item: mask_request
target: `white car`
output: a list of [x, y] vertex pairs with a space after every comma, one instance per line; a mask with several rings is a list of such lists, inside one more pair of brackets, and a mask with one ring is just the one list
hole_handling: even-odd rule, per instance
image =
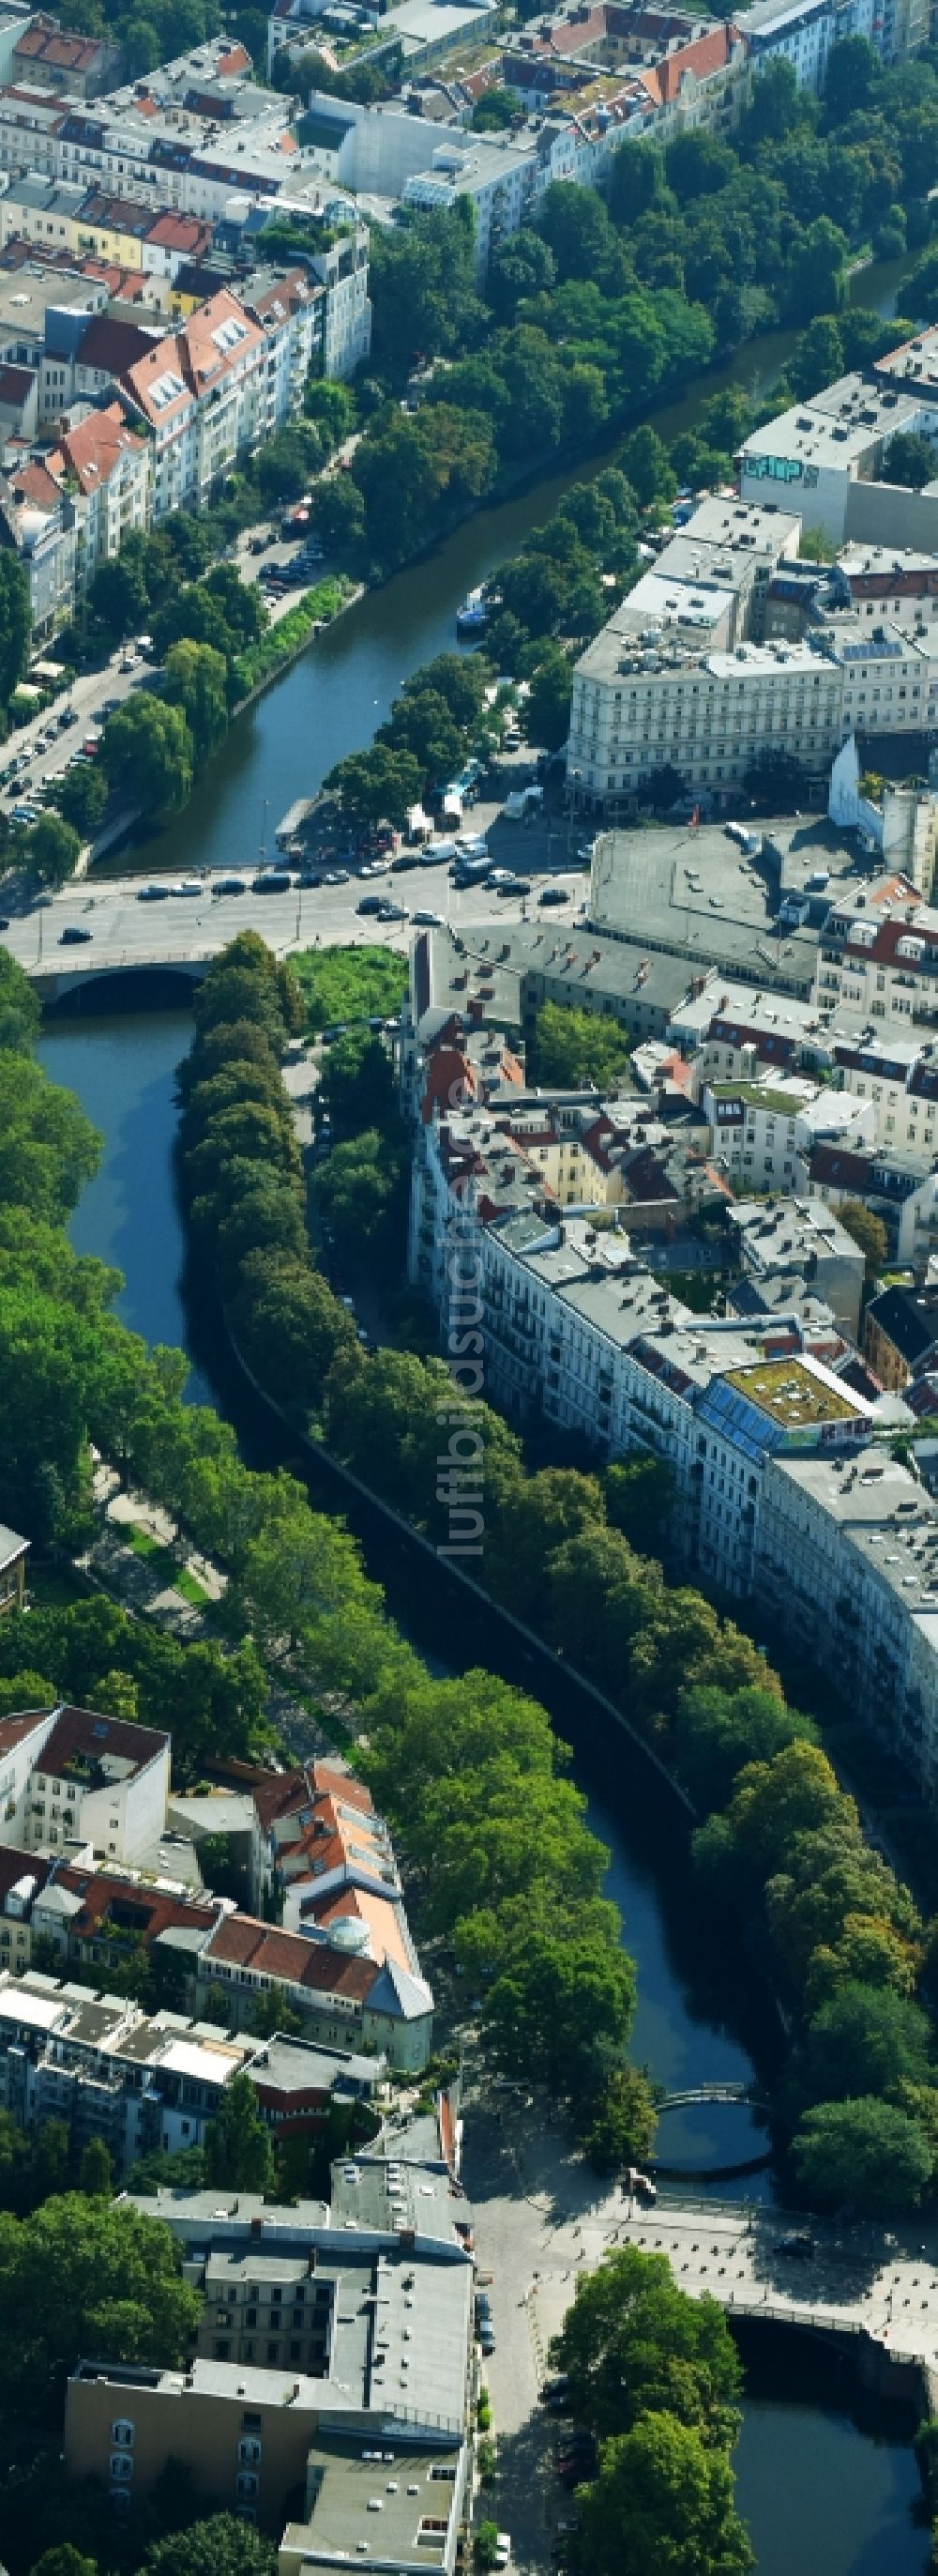
[[511, 2553], [511, 2541], [510, 2534], [505, 2531], [499, 2531], [497, 2535], [495, 2558], [495, 2566], [497, 2570], [507, 2569], [510, 2563]]

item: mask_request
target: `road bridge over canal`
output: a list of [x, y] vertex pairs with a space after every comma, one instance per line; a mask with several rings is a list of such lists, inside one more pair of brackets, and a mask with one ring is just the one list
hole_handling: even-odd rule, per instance
[[912, 2252], [907, 2232], [901, 2237], [867, 2223], [850, 2226], [785, 2214], [770, 2206], [686, 2199], [661, 2193], [653, 2211], [628, 2200], [613, 2241], [666, 2255], [677, 2285], [691, 2296], [712, 2295], [732, 2318], [801, 2327], [837, 2340], [854, 2339], [859, 2363], [884, 2388], [894, 2365], [912, 2366], [927, 2375], [932, 2404], [938, 2387], [938, 2263], [925, 2254]]

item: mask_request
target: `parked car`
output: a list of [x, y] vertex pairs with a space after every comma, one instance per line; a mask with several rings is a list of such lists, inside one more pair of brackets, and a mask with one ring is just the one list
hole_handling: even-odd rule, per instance
[[59, 935], [59, 944], [66, 945], [88, 944], [92, 940], [93, 932], [78, 925], [67, 925]]
[[255, 556], [259, 556], [265, 552], [273, 541], [271, 535], [267, 533], [259, 533], [249, 538], [248, 549], [249, 553]]
[[380, 907], [379, 916], [382, 922], [391, 923], [400, 923], [408, 920], [409, 915], [406, 907], [390, 901], [383, 901]]
[[179, 897], [200, 897], [205, 890], [201, 879], [190, 877], [174, 883], [171, 888], [172, 895]]
[[166, 900], [170, 892], [170, 887], [168, 881], [153, 881], [137, 889], [137, 899], [143, 901]]
[[78, 721], [77, 712], [72, 706], [66, 706], [61, 711], [58, 718], [59, 730], [66, 730]]
[[292, 880], [287, 871], [271, 868], [261, 871], [252, 881], [252, 891], [259, 894], [269, 895], [282, 894], [291, 890]]
[[350, 882], [350, 876], [349, 871], [343, 868], [326, 870], [323, 881], [327, 885], [334, 886], [343, 885]]
[[532, 889], [531, 882], [525, 878], [512, 878], [498, 886], [497, 892], [500, 899], [525, 897], [531, 894]]
[[362, 897], [356, 907], [357, 915], [381, 915], [383, 908], [382, 897], [372, 894]]
[[510, 2534], [506, 2531], [499, 2531], [497, 2535], [494, 2562], [496, 2570], [504, 2570], [509, 2567], [511, 2555], [511, 2541]]
[[246, 890], [245, 881], [235, 876], [229, 876], [218, 880], [213, 888], [213, 896], [222, 897], [242, 895]]
[[549, 2405], [558, 2399], [567, 2395], [569, 2388], [569, 2375], [565, 2373], [557, 2373], [545, 2379], [539, 2391], [539, 2399], [542, 2404]]
[[0, 933], [7, 932], [10, 930], [11, 926], [10, 918], [5, 916], [0, 916]]
[[539, 902], [541, 906], [554, 906], [568, 902], [571, 898], [571, 889], [564, 886], [549, 885], [540, 893]]
[[417, 927], [444, 927], [443, 916], [431, 910], [416, 909], [411, 916], [413, 925]]
[[29, 826], [38, 820], [40, 808], [34, 804], [22, 802], [12, 807], [12, 821]]
[[814, 2238], [806, 2231], [796, 2231], [785, 2236], [774, 2245], [773, 2250], [775, 2254], [790, 2258], [805, 2259], [813, 2258], [815, 2251]]

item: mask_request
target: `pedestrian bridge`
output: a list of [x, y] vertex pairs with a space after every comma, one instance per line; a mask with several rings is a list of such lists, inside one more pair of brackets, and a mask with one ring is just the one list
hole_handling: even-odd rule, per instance
[[802, 2328], [836, 2340], [852, 2339], [864, 2377], [886, 2390], [899, 2364], [926, 2376], [930, 2407], [938, 2395], [938, 2263], [922, 2250], [913, 2251], [914, 2228], [894, 2233], [866, 2222], [854, 2225], [817, 2220], [754, 2204], [685, 2199], [660, 2193], [653, 2211], [629, 2198], [614, 2240], [666, 2255], [677, 2286], [693, 2297], [713, 2296], [735, 2322], [767, 2322]]
[[757, 2111], [769, 2113], [770, 2105], [756, 2098], [749, 2087], [741, 2083], [723, 2082], [718, 2081], [686, 2090], [669, 2093], [656, 2104], [659, 2114], [675, 2109], [697, 2105], [724, 2104], [742, 2105]]

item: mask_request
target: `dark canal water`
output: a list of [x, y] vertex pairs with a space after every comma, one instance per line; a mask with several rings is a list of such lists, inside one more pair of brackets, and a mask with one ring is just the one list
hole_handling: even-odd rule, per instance
[[[407, 672], [451, 641], [459, 598], [548, 516], [572, 476], [563, 474], [468, 523], [438, 552], [367, 599], [316, 644], [234, 729], [180, 822], [148, 844], [143, 862], [185, 873], [192, 864], [244, 864], [293, 798], [310, 793], [337, 757], [367, 741]], [[751, 2382], [737, 2458], [739, 2504], [752, 2530], [762, 2576], [922, 2576], [928, 2543], [911, 2518], [918, 2487], [907, 2415], [862, 2401], [849, 2380], [829, 2377], [826, 2364], [784, 2341], [761, 2361]], [[517, 1666], [510, 1675], [549, 1696], [556, 1720], [574, 1745], [576, 1777], [589, 1799], [592, 1823], [612, 1852], [608, 1892], [617, 1900], [640, 1979], [636, 2049], [670, 2091], [716, 2080], [749, 2083], [766, 2064], [768, 2004], [706, 1953], [675, 1808], [628, 1746], [591, 1746], [580, 1708]], [[183, 1247], [172, 1181], [173, 1071], [189, 1041], [190, 1019], [183, 1008], [118, 1009], [48, 1024], [40, 1052], [52, 1077], [75, 1091], [106, 1139], [101, 1169], [82, 1199], [71, 1230], [77, 1247], [112, 1261], [126, 1276], [119, 1312], [146, 1339], [191, 1346], [193, 1337], [181, 1285]], [[702, 2165], [758, 2152], [765, 2138], [750, 2113], [710, 2107], [669, 2114], [666, 2125], [668, 2158]], [[399, 1557], [368, 1530], [369, 1557], [414, 1637], [430, 1651], [450, 1652], [453, 1629], [444, 1607], [435, 1636], [425, 1600], [415, 1601]], [[791, 352], [791, 337], [777, 333], [707, 382], [765, 387]], [[193, 1361], [188, 1394], [233, 1409], [235, 1392], [201, 1351]], [[868, 273], [856, 298], [893, 311], [901, 264]], [[699, 394], [657, 416], [665, 436], [694, 421]], [[247, 1452], [263, 1462], [268, 1436], [237, 1407]], [[772, 2196], [774, 2177], [765, 2173], [721, 2188]], [[494, 1660], [491, 1628], [467, 1647], [480, 1660]], [[342, 1508], [332, 1490], [313, 1494], [325, 1507]]]

